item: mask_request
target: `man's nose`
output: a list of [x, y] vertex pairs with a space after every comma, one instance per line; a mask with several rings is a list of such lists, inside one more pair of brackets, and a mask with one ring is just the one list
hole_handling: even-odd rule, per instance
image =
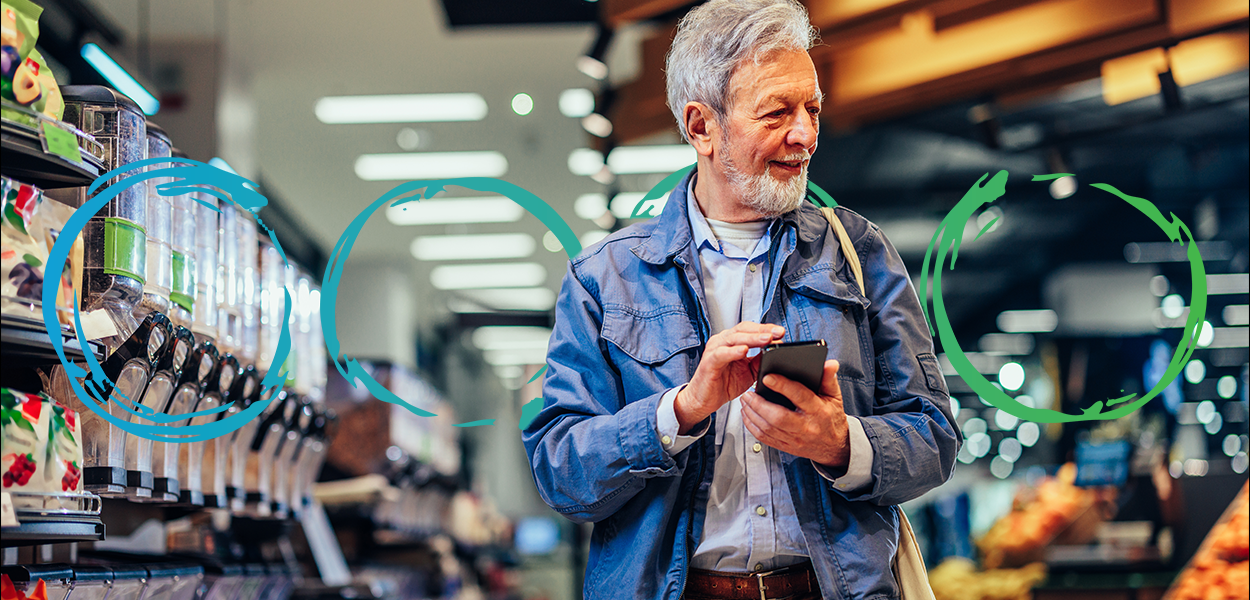
[[818, 129], [817, 116], [804, 112], [795, 119], [787, 137], [787, 142], [792, 145], [801, 146], [809, 151], [813, 150], [817, 140]]

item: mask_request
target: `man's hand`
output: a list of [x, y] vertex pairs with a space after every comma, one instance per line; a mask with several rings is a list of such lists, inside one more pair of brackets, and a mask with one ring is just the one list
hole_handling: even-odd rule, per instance
[[709, 339], [695, 373], [689, 384], [683, 388], [673, 402], [680, 435], [689, 432], [692, 427], [716, 411], [719, 407], [737, 397], [755, 383], [758, 373], [759, 355], [748, 359], [747, 354], [751, 348], [761, 348], [784, 337], [785, 329], [777, 325], [743, 322], [730, 329], [720, 332]]
[[798, 410], [792, 411], [768, 401], [753, 391], [744, 394], [742, 412], [745, 427], [760, 441], [778, 450], [809, 459], [834, 471], [845, 471], [850, 459], [849, 429], [837, 376], [839, 365], [835, 359], [824, 363], [820, 394], [814, 393], [802, 384], [776, 374], [765, 376], [763, 384], [791, 400]]

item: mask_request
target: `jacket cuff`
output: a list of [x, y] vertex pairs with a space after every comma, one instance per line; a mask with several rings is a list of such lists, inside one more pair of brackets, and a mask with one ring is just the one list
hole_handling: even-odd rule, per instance
[[699, 439], [709, 430], [710, 418], [706, 418], [686, 435], [679, 435], [679, 424], [675, 414], [675, 399], [686, 384], [667, 391], [660, 399], [657, 411], [657, 437], [667, 453], [674, 457]]
[[870, 488], [873, 481], [872, 472], [874, 453], [872, 445], [859, 418], [847, 415], [849, 437], [848, 441], [850, 445], [850, 459], [845, 473], [840, 476], [836, 476], [823, 466], [813, 461], [813, 466], [820, 475], [831, 482], [836, 490], [845, 493], [854, 493], [867, 487]]
[[618, 422], [618, 442], [623, 456], [630, 466], [630, 473], [646, 477], [674, 475], [680, 472], [675, 460], [665, 450], [656, 434], [658, 430], [657, 419], [659, 401], [663, 393], [657, 393], [645, 398], [625, 405], [616, 415]]

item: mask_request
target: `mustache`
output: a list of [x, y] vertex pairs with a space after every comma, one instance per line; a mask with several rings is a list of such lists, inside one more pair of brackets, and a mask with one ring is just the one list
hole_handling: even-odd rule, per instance
[[811, 157], [811, 152], [805, 150], [801, 152], [774, 159], [779, 162], [810, 161]]

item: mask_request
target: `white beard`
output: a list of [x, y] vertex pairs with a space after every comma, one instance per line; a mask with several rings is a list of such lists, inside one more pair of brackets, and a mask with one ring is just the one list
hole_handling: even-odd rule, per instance
[[767, 170], [759, 175], [750, 175], [740, 170], [730, 157], [730, 145], [726, 138], [722, 154], [722, 161], [729, 184], [745, 205], [758, 213], [764, 218], [773, 218], [792, 211], [800, 207], [805, 196], [807, 185], [807, 163], [811, 154], [805, 151], [800, 154], [783, 158], [784, 162], [799, 160], [804, 161], [800, 174], [791, 178], [787, 183], [772, 176]]

